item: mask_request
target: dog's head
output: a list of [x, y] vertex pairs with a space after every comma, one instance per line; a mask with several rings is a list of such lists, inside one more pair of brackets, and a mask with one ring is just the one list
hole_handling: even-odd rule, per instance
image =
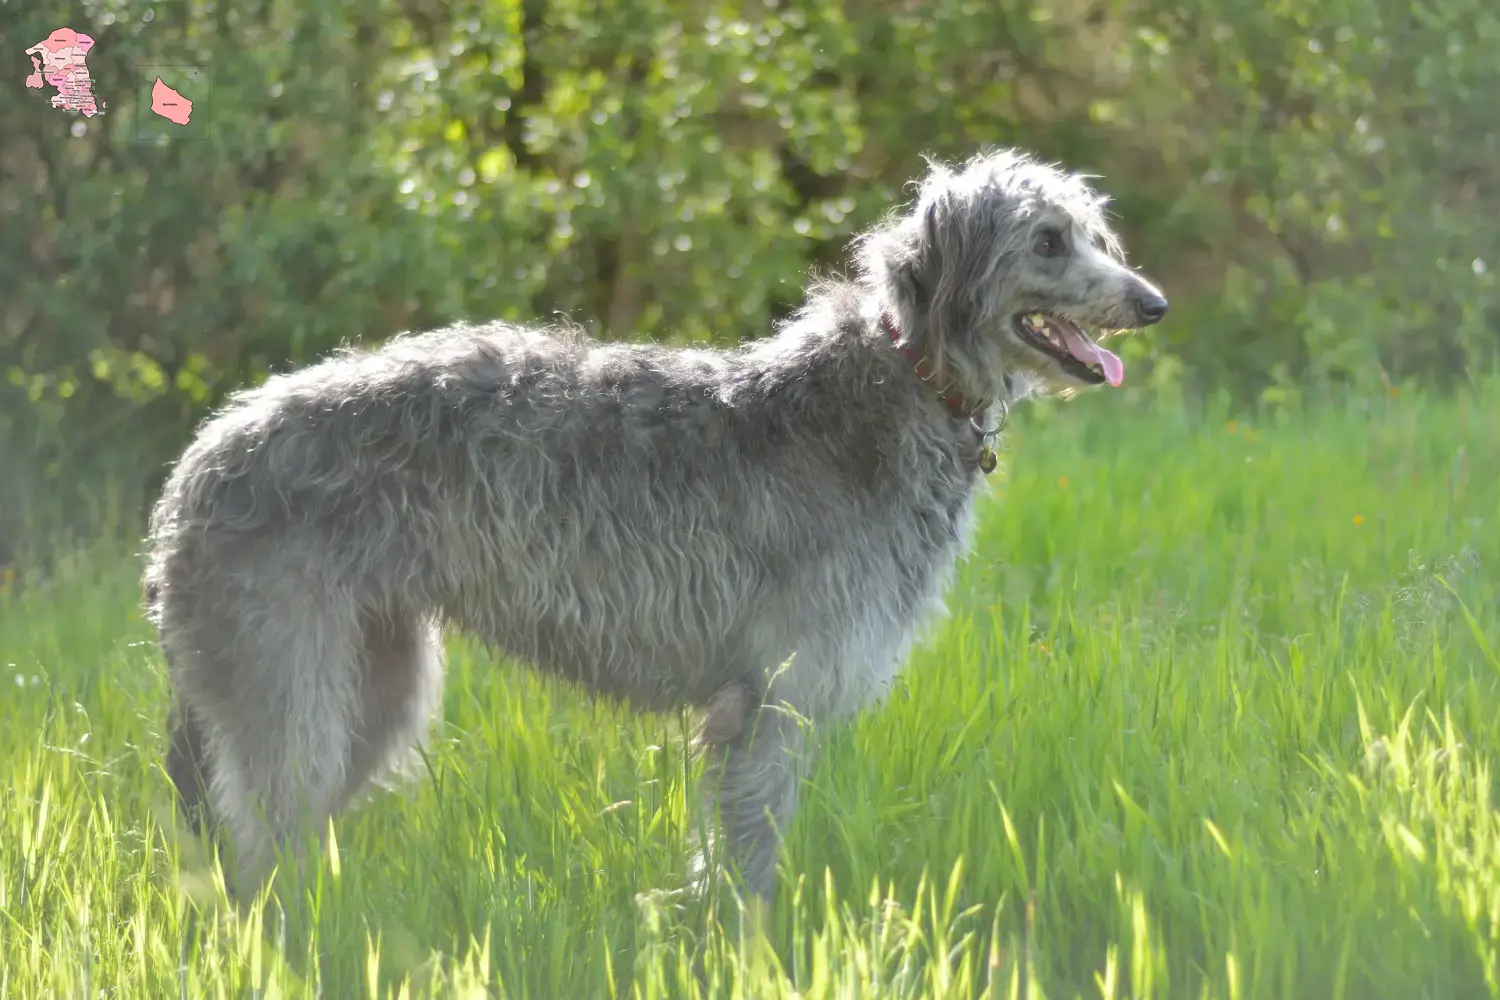
[[1107, 382], [1117, 386], [1124, 377], [1121, 359], [1097, 343], [1110, 334], [1155, 324], [1169, 305], [1158, 289], [1126, 266], [1119, 242], [1106, 223], [1103, 199], [1080, 176], [1068, 174], [1017, 152], [982, 154], [959, 169], [932, 162], [912, 207], [860, 239], [860, 271], [896, 324], [903, 342], [930, 358], [935, 368], [970, 399], [1015, 398], [1030, 391], [1065, 395]]

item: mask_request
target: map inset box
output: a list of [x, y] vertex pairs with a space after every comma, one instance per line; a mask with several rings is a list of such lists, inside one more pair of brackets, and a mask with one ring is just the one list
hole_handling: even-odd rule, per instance
[[212, 82], [208, 67], [200, 64], [148, 64], [137, 67], [136, 89], [135, 142], [159, 144], [187, 139], [204, 139], [208, 136], [207, 119], [211, 112], [209, 99]]

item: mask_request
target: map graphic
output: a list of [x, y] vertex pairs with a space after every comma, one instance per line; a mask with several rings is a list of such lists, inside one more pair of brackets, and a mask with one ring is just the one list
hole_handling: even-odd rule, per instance
[[166, 84], [159, 76], [153, 85], [151, 107], [152, 112], [180, 126], [186, 126], [190, 120], [193, 102]]
[[[135, 142], [159, 145], [179, 139], [207, 139], [211, 132], [205, 125], [212, 82], [206, 64], [179, 63], [137, 66], [135, 86]], [[90, 118], [105, 114], [107, 104], [95, 93], [93, 77], [86, 58], [97, 43], [93, 36], [65, 26], [56, 28], [44, 39], [24, 50], [34, 70], [23, 80], [28, 89], [55, 88], [56, 94], [50, 97], [50, 107]], [[87, 127], [81, 120], [72, 126], [74, 137], [86, 134]]]
[[47, 38], [24, 51], [31, 59], [34, 71], [24, 82], [28, 88], [41, 89], [46, 82], [59, 90], [50, 100], [51, 107], [92, 117], [104, 113], [105, 104], [94, 96], [91, 77], [86, 62], [86, 55], [96, 42], [92, 37], [65, 26], [54, 30]]
[[194, 139], [207, 139], [211, 133], [206, 126], [211, 104], [209, 100], [212, 84], [208, 66], [198, 64], [180, 63], [176, 64], [145, 64], [136, 66], [135, 95], [135, 142], [155, 145]]

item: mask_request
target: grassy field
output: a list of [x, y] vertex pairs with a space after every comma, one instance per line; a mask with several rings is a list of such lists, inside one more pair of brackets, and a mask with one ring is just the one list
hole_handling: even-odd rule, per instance
[[152, 634], [137, 614], [137, 569], [128, 545], [104, 543], [6, 587], [0, 610], [0, 997], [318, 996], [1167, 997], [1449, 998], [1500, 995], [1500, 826], [1492, 772], [1500, 742], [1500, 394], [1495, 387], [1448, 403], [1386, 396], [1259, 424], [1129, 405], [1108, 395], [1019, 414], [946, 626], [916, 654], [896, 695], [855, 723], [827, 730], [795, 824], [767, 944], [742, 939], [721, 902], [663, 895], [682, 879], [696, 798], [679, 717], [634, 719], [456, 643], [429, 774], [339, 820], [306, 894], [236, 910], [224, 903], [198, 843], [175, 842], [161, 760], [166, 689]]

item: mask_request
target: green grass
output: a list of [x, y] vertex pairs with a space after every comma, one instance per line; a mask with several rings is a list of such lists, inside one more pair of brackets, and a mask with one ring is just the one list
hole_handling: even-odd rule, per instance
[[1500, 994], [1500, 828], [1492, 771], [1500, 744], [1500, 396], [1490, 389], [1450, 402], [1384, 398], [1252, 426], [1107, 397], [1020, 413], [944, 628], [916, 654], [896, 694], [855, 723], [827, 730], [794, 827], [768, 946], [743, 941], [720, 903], [662, 896], [682, 879], [695, 796], [678, 718], [632, 718], [457, 645], [429, 775], [341, 819], [304, 895], [236, 910], [223, 903], [197, 843], [175, 845], [161, 760], [166, 691], [152, 635], [137, 615], [136, 567], [125, 546], [102, 544], [15, 583], [0, 602], [0, 997], [338, 996], [1261, 997], [1462, 997]]

